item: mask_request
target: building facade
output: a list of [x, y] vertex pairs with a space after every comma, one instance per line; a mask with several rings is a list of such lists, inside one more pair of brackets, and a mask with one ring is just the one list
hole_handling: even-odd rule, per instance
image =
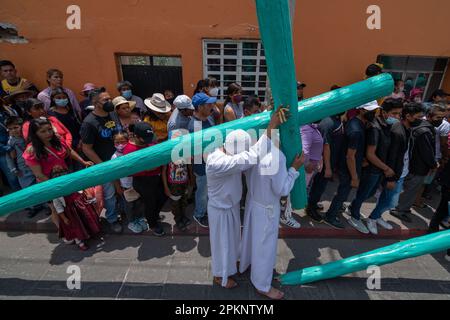
[[[259, 35], [254, 0], [205, 1], [195, 0], [146, 1], [140, 0], [87, 1], [49, 0], [6, 1], [0, 8], [0, 25], [14, 25], [16, 30], [1, 27], [0, 59], [12, 60], [21, 74], [41, 88], [45, 88], [46, 70], [59, 67], [64, 73], [64, 85], [78, 93], [86, 81], [107, 87], [112, 94], [116, 94], [115, 83], [123, 79], [133, 81], [136, 93], [145, 97], [156, 91], [170, 89], [191, 95], [198, 80], [209, 75], [217, 77], [223, 87], [234, 81], [241, 83], [247, 93], [264, 95], [267, 76], [263, 47]], [[293, 32], [297, 78], [307, 84], [306, 96], [313, 96], [326, 91], [334, 84], [343, 86], [363, 79], [366, 65], [378, 61], [384, 63], [386, 70], [407, 81], [407, 85], [423, 87], [428, 93], [440, 87], [450, 91], [450, 76], [447, 70], [450, 54], [450, 43], [448, 39], [450, 28], [450, 0], [378, 0], [374, 1], [358, 0], [297, 0]], [[380, 10], [380, 29], [371, 30], [366, 23], [371, 16], [367, 9], [376, 4]], [[80, 29], [69, 30], [67, 22], [74, 20], [74, 12], [67, 9], [74, 4], [79, 7]], [[25, 38], [19, 41], [10, 41], [6, 36], [12, 32]]]

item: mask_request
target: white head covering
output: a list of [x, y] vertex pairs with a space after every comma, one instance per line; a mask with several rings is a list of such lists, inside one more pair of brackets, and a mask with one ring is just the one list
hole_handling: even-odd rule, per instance
[[240, 129], [234, 131], [229, 134], [226, 138], [224, 146], [226, 152], [231, 155], [235, 155], [249, 150], [252, 143], [252, 139], [251, 136], [245, 131]]

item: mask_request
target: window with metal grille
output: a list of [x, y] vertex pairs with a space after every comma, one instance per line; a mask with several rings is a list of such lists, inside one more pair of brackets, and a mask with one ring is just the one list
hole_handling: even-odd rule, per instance
[[241, 85], [245, 96], [256, 95], [263, 101], [265, 97], [267, 74], [267, 69], [263, 46], [260, 40], [203, 40], [203, 69], [204, 78], [213, 77], [217, 79], [220, 84], [220, 89], [219, 98], [223, 100], [229, 84], [236, 82]]
[[419, 88], [424, 90], [424, 96], [425, 102], [429, 100], [434, 91], [441, 88], [448, 67], [449, 61], [449, 57], [434, 57], [412, 56], [379, 55], [377, 60], [384, 65], [384, 71], [391, 73], [395, 80], [403, 80], [405, 83], [405, 92], [408, 97], [412, 88]]

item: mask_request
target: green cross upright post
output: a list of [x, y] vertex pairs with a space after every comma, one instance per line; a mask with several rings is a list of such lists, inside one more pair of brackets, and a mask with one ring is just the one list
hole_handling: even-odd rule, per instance
[[[292, 38], [292, 28], [289, 0], [256, 0], [256, 6], [259, 24], [260, 33], [264, 47], [271, 89], [271, 93], [274, 99], [275, 106], [290, 106], [291, 118], [280, 128], [281, 148], [287, 159], [287, 167], [291, 164], [296, 155], [302, 153], [302, 148], [298, 118], [296, 79]], [[305, 174], [302, 168], [299, 176], [291, 194], [291, 200], [293, 208], [298, 209], [305, 208], [307, 201], [305, 179]]]

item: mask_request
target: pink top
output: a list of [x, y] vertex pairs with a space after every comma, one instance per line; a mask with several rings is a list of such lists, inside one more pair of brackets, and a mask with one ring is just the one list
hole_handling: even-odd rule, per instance
[[322, 136], [318, 128], [318, 125], [314, 124], [309, 124], [311, 125], [306, 125], [301, 127], [301, 134], [303, 146], [303, 150], [305, 157], [305, 162], [312, 161], [320, 161], [322, 158], [324, 141]]
[[70, 149], [66, 143], [61, 139], [61, 150], [51, 147], [47, 148], [52, 152], [47, 151], [47, 157], [42, 159], [38, 159], [35, 154], [31, 143], [28, 145], [23, 155], [25, 162], [28, 166], [35, 166], [40, 165], [42, 169], [44, 175], [50, 178], [54, 169], [68, 169], [67, 165], [65, 161], [70, 155]]

